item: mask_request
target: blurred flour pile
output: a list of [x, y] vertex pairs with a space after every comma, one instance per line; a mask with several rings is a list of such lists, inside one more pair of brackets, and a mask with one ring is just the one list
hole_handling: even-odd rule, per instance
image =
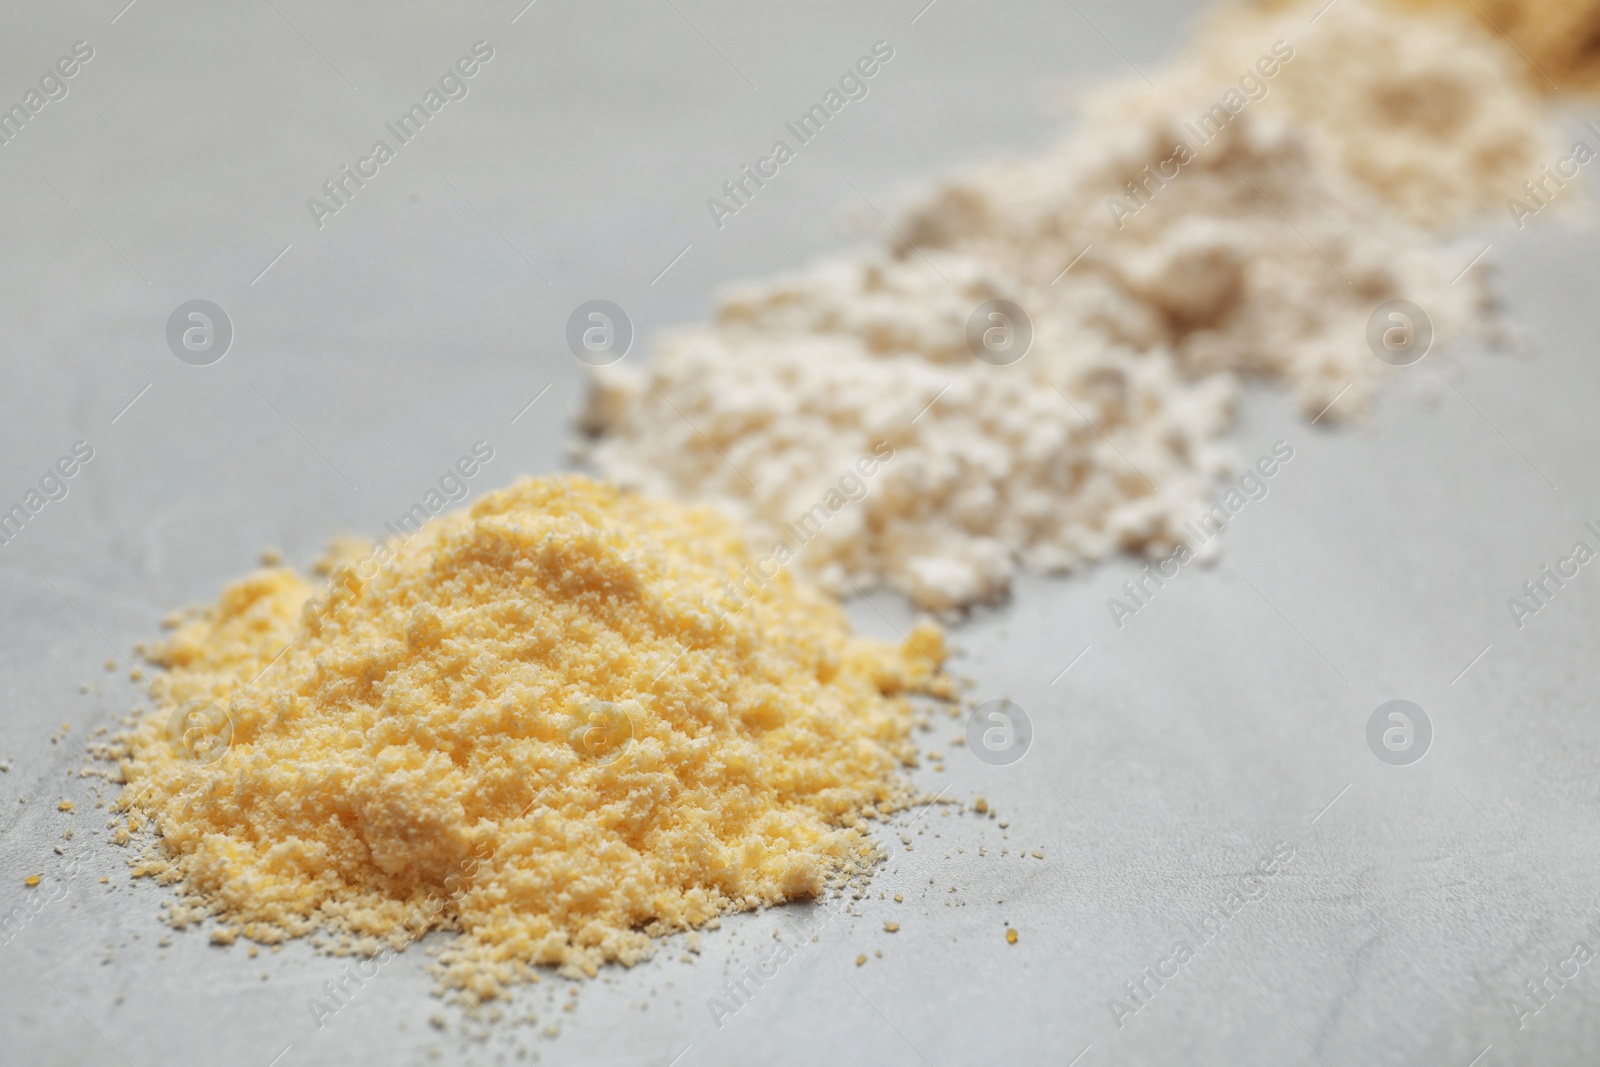
[[[1318, 6], [1224, 12], [1174, 63], [1143, 81], [1106, 88], [1089, 103], [1077, 132], [1043, 157], [999, 160], [933, 184], [883, 247], [851, 251], [788, 276], [736, 286], [723, 295], [714, 321], [666, 337], [645, 369], [598, 368], [584, 428], [595, 436], [586, 452], [602, 472], [627, 486], [730, 504], [765, 533], [806, 531], [798, 563], [839, 593], [885, 584], [936, 610], [1003, 596], [1018, 566], [1058, 572], [1124, 549], [1157, 555], [1173, 548], [1231, 463], [1224, 441], [1238, 375], [1279, 381], [1304, 413], [1331, 421], [1359, 412], [1392, 369], [1373, 357], [1364, 335], [1375, 306], [1403, 297], [1430, 315], [1438, 346], [1486, 330], [1486, 285], [1475, 271], [1454, 282], [1472, 256], [1435, 231], [1499, 204], [1547, 155], [1544, 114], [1503, 44], [1449, 19], [1411, 15], [1365, 0], [1341, 0], [1311, 23]], [[990, 323], [1005, 346], [1032, 332], [1025, 358], [974, 358]], [[867, 479], [849, 478], [845, 495], [832, 488], [882, 441], [894, 450]], [[992, 318], [990, 300], [1010, 301], [1024, 314]]]
[[1486, 23], [1510, 41], [1525, 62], [1527, 82], [1542, 93], [1600, 90], [1600, 50], [1595, 47], [1600, 26], [1600, 0], [1402, 0], [1413, 7], [1455, 7], [1468, 18]]

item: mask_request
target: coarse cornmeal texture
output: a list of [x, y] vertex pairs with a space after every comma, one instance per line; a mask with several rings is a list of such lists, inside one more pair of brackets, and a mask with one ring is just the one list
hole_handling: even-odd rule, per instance
[[[544, 963], [591, 975], [605, 960], [631, 964], [652, 954], [655, 937], [731, 912], [805, 897], [870, 868], [879, 855], [864, 822], [911, 799], [897, 768], [911, 758], [912, 693], [949, 697], [939, 629], [920, 625], [903, 646], [854, 636], [836, 602], [782, 572], [761, 584], [741, 610], [720, 616], [710, 607], [758, 556], [728, 520], [714, 511], [634, 496], [576, 475], [522, 480], [430, 525], [404, 545], [389, 541], [366, 567], [347, 545], [330, 578], [351, 595], [331, 614], [303, 578], [285, 568], [260, 570], [228, 587], [216, 606], [191, 614], [150, 657], [168, 669], [151, 684], [159, 707], [125, 738], [123, 806], [150, 819], [161, 837], [136, 871], [184, 884], [176, 922], [209, 912], [222, 924], [213, 939], [275, 941], [324, 929], [358, 952], [402, 946], [431, 927], [461, 931], [436, 972], [447, 986], [488, 998]], [[231, 745], [211, 763], [184, 758], [169, 736], [170, 708], [210, 699], [231, 718]]]

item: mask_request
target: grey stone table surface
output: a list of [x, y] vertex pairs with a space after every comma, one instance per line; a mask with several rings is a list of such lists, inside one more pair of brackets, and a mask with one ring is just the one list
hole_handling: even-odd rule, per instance
[[[1077, 86], [1158, 67], [1198, 14], [1180, 2], [822, 2], [779, 6], [679, 0], [344, 4], [71, 0], [0, 13], [0, 106], [50, 93], [0, 154], [0, 503], [9, 509], [81, 440], [94, 454], [0, 554], [0, 1063], [27, 1064], [813, 1064], [1548, 1064], [1588, 1062], [1600, 1043], [1600, 976], [1575, 945], [1599, 946], [1596, 670], [1600, 579], [1585, 566], [1519, 629], [1506, 602], [1600, 523], [1597, 253], [1591, 236], [1560, 222], [1519, 232], [1492, 219], [1463, 242], [1462, 261], [1490, 243], [1508, 309], [1535, 342], [1526, 356], [1441, 352], [1435, 389], [1399, 388], [1364, 425], [1334, 432], [1293, 417], [1279, 394], [1251, 395], [1235, 436], [1245, 461], [1286, 440], [1295, 458], [1231, 525], [1221, 566], [1187, 570], [1119, 630], [1105, 605], [1137, 567], [1121, 560], [1067, 579], [1024, 579], [1012, 600], [955, 628], [956, 665], [982, 695], [1026, 708], [1037, 735], [1020, 763], [988, 767], [960, 750], [916, 777], [931, 792], [988, 797], [1001, 818], [909, 811], [883, 830], [891, 857], [865, 898], [731, 918], [688, 955], [680, 938], [650, 962], [583, 985], [570, 1012], [568, 982], [547, 977], [489, 1026], [433, 999], [422, 951], [402, 953], [320, 1027], [307, 1003], [346, 967], [297, 943], [259, 957], [160, 925], [164, 888], [131, 879], [81, 767], [83, 738], [140, 701], [124, 661], [172, 606], [210, 598], [269, 546], [306, 565], [336, 533], [377, 534], [477, 439], [496, 449], [487, 481], [561, 469], [584, 378], [561, 338], [571, 308], [597, 296], [625, 306], [641, 336], [704, 314], [719, 283], [789, 266], [869, 232], [919, 178], [976, 158], [1046, 145], [1060, 130], [1053, 103]], [[719, 230], [704, 202], [880, 39], [895, 53], [860, 99]], [[493, 55], [444, 87], [453, 97], [331, 216], [306, 205], [481, 41]], [[234, 329], [229, 352], [209, 367], [180, 362], [166, 345], [168, 316], [194, 298], [223, 307]], [[1433, 727], [1425, 758], [1396, 767], [1368, 748], [1368, 718], [1388, 699], [1415, 701]], [[726, 982], [770, 964], [776, 930], [799, 949], [729, 1015]], [[906, 605], [881, 595], [850, 609], [865, 631], [905, 625]]]

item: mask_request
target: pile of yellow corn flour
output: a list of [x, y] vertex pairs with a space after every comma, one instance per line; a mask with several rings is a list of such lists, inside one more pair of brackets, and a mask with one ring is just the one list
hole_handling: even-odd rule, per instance
[[602, 962], [648, 958], [660, 937], [727, 913], [809, 896], [869, 869], [880, 856], [863, 820], [905, 806], [911, 794], [898, 768], [912, 757], [913, 693], [949, 698], [940, 631], [923, 625], [902, 646], [855, 636], [834, 600], [783, 572], [754, 582], [744, 570], [766, 555], [716, 512], [632, 495], [575, 475], [523, 480], [374, 553], [345, 548], [331, 565], [331, 599], [288, 568], [262, 569], [228, 587], [214, 607], [190, 612], [149, 656], [167, 669], [151, 685], [158, 705], [122, 740], [123, 804], [135, 828], [148, 822], [160, 834], [135, 871], [183, 884], [174, 922], [216, 916], [218, 941], [243, 936], [266, 942], [323, 931], [339, 949], [368, 953], [404, 945], [431, 928], [460, 931], [437, 971], [450, 986], [487, 998], [545, 963], [592, 975]]

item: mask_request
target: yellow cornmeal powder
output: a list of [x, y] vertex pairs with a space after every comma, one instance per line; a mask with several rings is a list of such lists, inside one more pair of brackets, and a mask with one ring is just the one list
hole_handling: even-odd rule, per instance
[[[448, 986], [487, 998], [545, 963], [592, 975], [603, 961], [636, 962], [652, 954], [655, 936], [699, 925], [722, 913], [803, 898], [869, 868], [880, 855], [863, 822], [911, 799], [897, 768], [911, 757], [912, 693], [949, 697], [940, 630], [920, 625], [903, 646], [854, 636], [838, 604], [784, 572], [750, 579], [760, 553], [719, 513], [626, 494], [580, 476], [525, 479], [370, 555], [344, 544], [330, 580], [344, 600], [313, 599], [313, 587], [288, 568], [261, 569], [226, 588], [215, 607], [192, 613], [149, 656], [168, 669], [151, 683], [158, 707], [123, 740], [124, 808], [148, 817], [161, 837], [136, 871], [184, 884], [175, 922], [213, 913], [223, 934], [271, 942], [324, 929], [360, 953], [401, 946], [431, 927], [461, 931], [437, 971]], [[742, 582], [750, 597], [737, 611], [728, 586]]]

